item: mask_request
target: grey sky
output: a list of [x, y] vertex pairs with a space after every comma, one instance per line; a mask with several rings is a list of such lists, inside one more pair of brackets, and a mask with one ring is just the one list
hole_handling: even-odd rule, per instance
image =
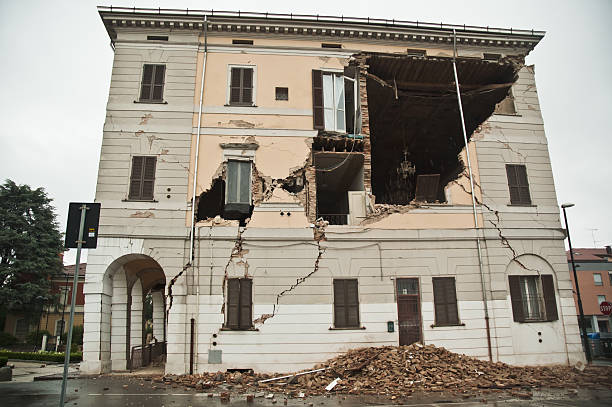
[[[536, 79], [550, 152], [559, 202], [572, 202], [577, 205], [568, 211], [574, 247], [587, 247], [598, 246], [612, 243], [611, 201], [612, 197], [612, 147], [609, 139], [612, 113], [612, 44], [609, 23], [612, 19], [612, 4], [609, 0], [593, 1], [425, 1], [350, 1], [346, 0], [295, 2], [266, 0], [252, 1], [124, 1], [112, 5], [123, 6], [284, 12], [374, 17], [543, 30], [547, 31], [545, 38], [527, 58], [527, 63], [536, 65]], [[65, 227], [68, 202], [93, 200], [113, 55], [107, 36], [95, 6], [111, 4], [94, 1], [18, 1], [0, 0], [0, 76], [2, 80], [0, 106], [0, 183], [7, 178], [36, 187], [43, 186], [55, 201], [62, 231]], [[74, 249], [66, 256], [66, 263], [74, 262]]]

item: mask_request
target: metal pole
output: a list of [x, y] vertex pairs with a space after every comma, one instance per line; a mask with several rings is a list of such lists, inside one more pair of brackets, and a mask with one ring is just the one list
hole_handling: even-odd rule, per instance
[[456, 87], [457, 98], [460, 115], [465, 146], [470, 183], [474, 222], [475, 226], [478, 257], [480, 276], [482, 289], [484, 310], [484, 314], [486, 329], [489, 361], [492, 361], [492, 351], [490, 327], [486, 288], [482, 263], [483, 263], [481, 250], [479, 224], [477, 214], [474, 186], [473, 176], [466, 129], [463, 110], [456, 65], [456, 32], [453, 28], [453, 69]]
[[562, 206], [566, 229], [569, 247], [571, 262], [573, 271], [574, 281], [575, 286], [580, 319], [580, 323], [582, 334], [584, 338], [585, 344], [585, 352], [587, 363], [590, 363], [592, 360], [590, 345], [588, 339], [584, 317], [583, 307], [580, 293], [578, 281], [572, 248], [569, 228], [566, 213], [566, 208]]
[[64, 407], [64, 402], [66, 389], [68, 368], [70, 357], [70, 351], [72, 340], [73, 327], [75, 307], [78, 282], [78, 274], [83, 240], [83, 234], [87, 208], [86, 204], [84, 204], [80, 207], [81, 213], [80, 224], [77, 245], [76, 263], [75, 268], [71, 301], [71, 308], [69, 320], [69, 329], [67, 337], [62, 384], [59, 406]]

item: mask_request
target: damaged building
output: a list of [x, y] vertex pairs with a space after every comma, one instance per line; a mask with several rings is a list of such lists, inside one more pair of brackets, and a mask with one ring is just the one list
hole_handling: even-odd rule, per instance
[[98, 248], [89, 252], [85, 299], [84, 373], [96, 373], [141, 367], [146, 335], [142, 309], [145, 296], [153, 295], [155, 350], [166, 353], [165, 372], [177, 374], [245, 368], [266, 372], [304, 369], [355, 347], [419, 343], [432, 344], [480, 358], [514, 364], [568, 364], [583, 359], [550, 162], [532, 67], [524, 59], [543, 37], [544, 32], [353, 18], [99, 7], [99, 12], [115, 52], [95, 199], [102, 204]]

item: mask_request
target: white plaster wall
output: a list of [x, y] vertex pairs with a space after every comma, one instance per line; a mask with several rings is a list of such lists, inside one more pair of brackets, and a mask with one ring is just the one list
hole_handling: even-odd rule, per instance
[[152, 292], [153, 312], [153, 335], [157, 340], [161, 342], [165, 341], [165, 329], [164, 325], [165, 321], [165, 307], [164, 298], [163, 294], [159, 291]]

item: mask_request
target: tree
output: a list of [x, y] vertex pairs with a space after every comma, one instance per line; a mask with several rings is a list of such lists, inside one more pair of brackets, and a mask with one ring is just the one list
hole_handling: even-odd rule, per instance
[[63, 251], [62, 235], [59, 230], [51, 200], [46, 194], [43, 188], [32, 189], [27, 185], [18, 185], [10, 179], [0, 186], [0, 312], [17, 312], [29, 317], [38, 317], [44, 305], [50, 305], [57, 301], [50, 293], [50, 275], [61, 272], [63, 266], [60, 255]]

